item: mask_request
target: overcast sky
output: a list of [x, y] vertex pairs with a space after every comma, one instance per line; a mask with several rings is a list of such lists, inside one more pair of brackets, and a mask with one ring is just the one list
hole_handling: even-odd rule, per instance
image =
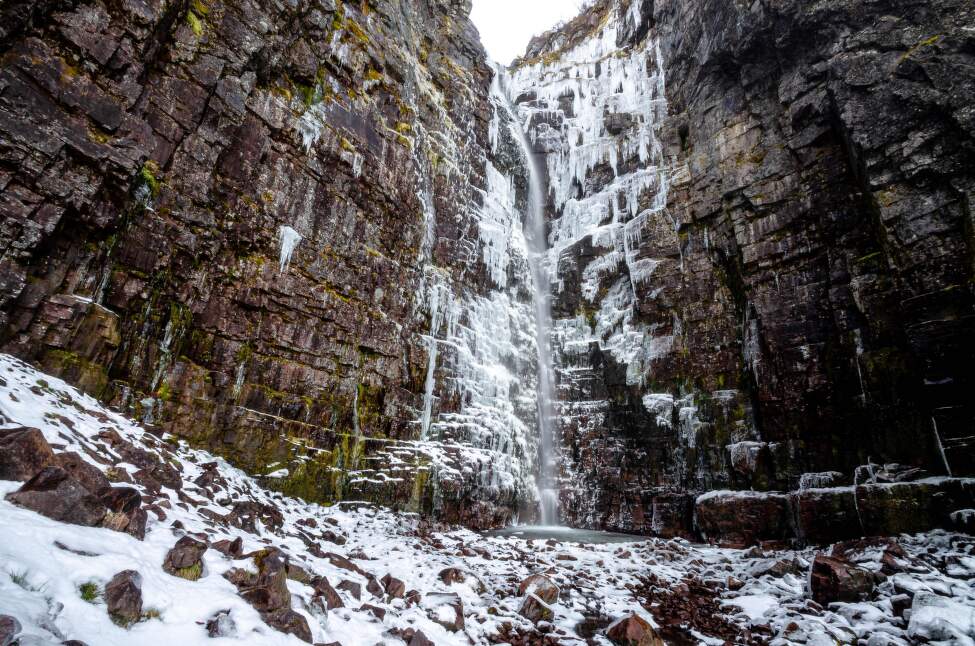
[[579, 0], [473, 0], [472, 19], [479, 31], [484, 45], [491, 57], [498, 62], [507, 65], [516, 57], [523, 54], [531, 37], [547, 30], [553, 26], [560, 20], [572, 18], [579, 13]]

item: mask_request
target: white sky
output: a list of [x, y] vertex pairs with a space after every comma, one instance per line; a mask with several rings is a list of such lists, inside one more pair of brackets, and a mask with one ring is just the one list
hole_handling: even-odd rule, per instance
[[549, 29], [560, 20], [569, 19], [578, 15], [580, 0], [473, 0], [473, 9], [471, 17], [480, 32], [483, 43], [490, 57], [500, 63], [507, 65], [515, 58], [523, 54], [531, 38]]

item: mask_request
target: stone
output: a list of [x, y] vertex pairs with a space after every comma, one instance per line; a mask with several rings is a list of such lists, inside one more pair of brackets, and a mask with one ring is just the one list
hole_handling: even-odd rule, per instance
[[231, 511], [226, 517], [226, 521], [233, 526], [252, 534], [258, 534], [257, 523], [259, 523], [273, 532], [278, 531], [283, 524], [283, 517], [280, 512], [272, 506], [252, 501], [242, 501], [235, 503]]
[[103, 595], [107, 606], [108, 614], [116, 624], [126, 627], [141, 620], [143, 603], [141, 587], [142, 583], [142, 576], [137, 572], [128, 570], [116, 574], [105, 587]]
[[811, 567], [810, 582], [811, 595], [814, 601], [824, 606], [836, 601], [854, 602], [860, 600], [870, 593], [885, 577], [881, 574], [862, 569], [842, 560], [819, 553], [815, 558]]
[[111, 483], [106, 475], [99, 469], [82, 458], [78, 453], [72, 452], [59, 453], [54, 456], [54, 464], [62, 468], [73, 478], [82, 484], [92, 494], [100, 496], [111, 487]]
[[523, 580], [519, 586], [518, 592], [519, 596], [534, 595], [546, 603], [550, 604], [558, 602], [560, 590], [553, 580], [547, 576], [542, 574], [534, 574]]
[[383, 586], [387, 595], [391, 599], [404, 598], [406, 591], [406, 587], [403, 581], [391, 576], [390, 574], [386, 574], [381, 580]]
[[198, 580], [203, 574], [203, 556], [207, 549], [207, 545], [188, 536], [183, 536], [168, 553], [163, 564], [163, 570], [172, 575], [192, 581]]
[[381, 621], [385, 618], [387, 610], [370, 604], [364, 604], [358, 609], [362, 612], [368, 612]]
[[361, 584], [347, 580], [343, 580], [338, 584], [337, 589], [347, 591], [351, 596], [357, 600], [361, 600]]
[[465, 624], [463, 603], [459, 595], [455, 593], [430, 593], [423, 597], [421, 604], [430, 619], [451, 632], [457, 632], [463, 630]]
[[666, 646], [664, 642], [648, 622], [640, 616], [632, 614], [617, 621], [607, 628], [607, 637], [615, 644], [626, 646]]
[[108, 513], [107, 508], [80, 483], [69, 476], [67, 472], [59, 467], [51, 466], [43, 469], [17, 491], [7, 495], [6, 499], [17, 505], [31, 510], [57, 521], [90, 527], [99, 525]]
[[267, 624], [279, 631], [286, 634], [293, 635], [299, 639], [308, 643], [312, 643], [312, 634], [306, 618], [299, 613], [289, 608], [284, 608], [262, 613], [262, 617]]
[[331, 610], [344, 607], [344, 603], [337, 591], [333, 588], [325, 577], [318, 577], [313, 584], [314, 594], [313, 601], [317, 600], [327, 610]]
[[0, 615], [0, 646], [10, 646], [15, 643], [16, 638], [22, 630], [20, 622], [15, 618], [9, 615]]
[[0, 431], [0, 480], [25, 481], [30, 479], [45, 467], [55, 463], [55, 455], [40, 429], [22, 427]]
[[430, 639], [421, 631], [417, 630], [413, 635], [409, 641], [407, 642], [408, 646], [435, 646], [435, 643]]
[[752, 492], [719, 492], [702, 496], [698, 499], [695, 509], [695, 519], [698, 529], [705, 538], [724, 547], [742, 549], [766, 540], [787, 540], [796, 534], [791, 522], [790, 504], [788, 496], [777, 494], [767, 494]]
[[229, 610], [224, 610], [216, 613], [206, 622], [207, 637], [216, 638], [222, 637], [229, 638], [237, 637], [237, 626]]
[[518, 612], [520, 615], [533, 622], [550, 621], [554, 618], [554, 613], [550, 605], [545, 602], [537, 596], [533, 594], [527, 594], [524, 598]]
[[243, 544], [241, 536], [234, 539], [223, 539], [215, 542], [210, 546], [214, 549], [228, 557], [234, 559], [240, 558], [243, 552]]

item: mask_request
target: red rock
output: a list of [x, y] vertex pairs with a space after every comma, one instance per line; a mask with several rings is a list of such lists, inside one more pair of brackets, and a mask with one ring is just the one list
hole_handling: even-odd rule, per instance
[[558, 586], [547, 576], [540, 574], [534, 574], [523, 580], [519, 586], [519, 595], [524, 596], [529, 594], [533, 594], [546, 603], [551, 604], [558, 601], [560, 593]]
[[23, 481], [29, 480], [45, 467], [56, 463], [54, 454], [40, 429], [22, 427], [0, 431], [0, 480]]
[[69, 476], [67, 472], [59, 467], [51, 466], [43, 469], [16, 492], [7, 495], [7, 500], [58, 521], [85, 526], [96, 526], [100, 524], [108, 512], [107, 508], [80, 483]]
[[885, 578], [882, 574], [872, 572], [857, 567], [837, 558], [819, 554], [814, 560], [810, 577], [811, 592], [813, 600], [824, 606], [835, 601], [857, 601], [863, 598], [871, 592], [877, 584]]
[[649, 623], [641, 617], [634, 614], [619, 620], [610, 626], [607, 630], [607, 635], [613, 643], [625, 646], [666, 646], [664, 642]]
[[135, 623], [141, 619], [143, 601], [141, 592], [142, 578], [138, 572], [128, 570], [116, 574], [106, 586], [104, 592], [104, 597], [109, 614], [115, 623], [125, 626]]

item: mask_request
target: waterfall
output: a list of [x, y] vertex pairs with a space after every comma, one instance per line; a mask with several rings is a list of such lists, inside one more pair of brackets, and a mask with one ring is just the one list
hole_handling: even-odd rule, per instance
[[[525, 226], [534, 291], [533, 297], [538, 353], [538, 377], [539, 381], [537, 397], [538, 418], [539, 462], [537, 485], [540, 508], [540, 523], [546, 526], [559, 525], [559, 491], [554, 428], [555, 416], [555, 384], [551, 342], [552, 327], [551, 284], [547, 263], [548, 243], [546, 232], [545, 211], [546, 193], [538, 160], [532, 149], [526, 131], [515, 114], [509, 99], [506, 103], [507, 110], [512, 119], [518, 126], [515, 133], [525, 155], [529, 177], [528, 211]], [[505, 71], [497, 68], [495, 80], [497, 83]]]

